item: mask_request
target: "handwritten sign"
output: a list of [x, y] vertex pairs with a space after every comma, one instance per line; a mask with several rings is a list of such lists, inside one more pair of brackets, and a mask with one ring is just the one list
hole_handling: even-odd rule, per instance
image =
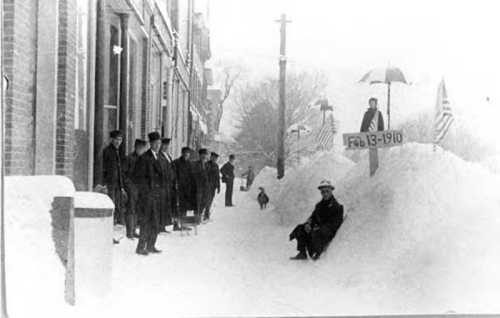
[[377, 148], [398, 146], [402, 145], [403, 141], [403, 135], [401, 131], [395, 130], [388, 130], [384, 131], [371, 132], [355, 133], [349, 133], [343, 134], [343, 141], [348, 150], [364, 149], [369, 148]]

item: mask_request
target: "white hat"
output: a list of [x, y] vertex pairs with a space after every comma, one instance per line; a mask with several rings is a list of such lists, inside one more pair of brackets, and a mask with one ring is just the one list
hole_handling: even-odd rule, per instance
[[325, 188], [331, 188], [332, 190], [336, 189], [334, 187], [329, 180], [322, 180], [319, 185], [318, 188], [318, 189]]

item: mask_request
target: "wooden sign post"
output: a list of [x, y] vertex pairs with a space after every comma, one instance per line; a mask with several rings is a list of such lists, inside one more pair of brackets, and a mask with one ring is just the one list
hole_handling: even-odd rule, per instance
[[351, 133], [343, 134], [343, 140], [346, 150], [369, 149], [370, 176], [373, 176], [377, 169], [379, 164], [378, 159], [378, 148], [398, 146], [401, 146], [403, 142], [403, 135], [401, 131], [395, 130], [388, 130], [384, 131], [369, 132], [355, 133]]

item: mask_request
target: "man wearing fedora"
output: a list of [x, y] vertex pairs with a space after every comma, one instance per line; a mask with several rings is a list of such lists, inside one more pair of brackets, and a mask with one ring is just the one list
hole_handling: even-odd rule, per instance
[[329, 180], [322, 180], [318, 187], [323, 200], [316, 204], [315, 209], [305, 223], [297, 226], [290, 235], [290, 240], [297, 239], [297, 248], [299, 252], [296, 256], [291, 258], [294, 260], [307, 260], [307, 251], [312, 260], [317, 260], [325, 248], [335, 235], [343, 220], [343, 206], [337, 202], [333, 195], [334, 188]]
[[158, 132], [151, 132], [148, 136], [150, 145], [150, 149], [140, 156], [137, 165], [137, 176], [140, 186], [139, 199], [141, 203], [142, 209], [140, 228], [140, 238], [136, 249], [136, 253], [142, 255], [147, 255], [150, 253], [160, 253], [161, 251], [156, 248], [155, 245], [160, 228], [160, 219], [161, 201], [164, 188], [163, 184], [164, 180], [162, 166], [160, 160], [161, 139]]

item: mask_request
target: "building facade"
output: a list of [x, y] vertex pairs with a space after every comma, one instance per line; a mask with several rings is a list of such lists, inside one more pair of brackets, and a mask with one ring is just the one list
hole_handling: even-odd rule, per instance
[[210, 57], [209, 32], [203, 21], [203, 13], [195, 11], [197, 0], [3, 0], [3, 73], [9, 81], [9, 87], [5, 93], [5, 147], [4, 158], [7, 175], [58, 174], [72, 178], [77, 189], [88, 190], [101, 182], [102, 150], [107, 144], [110, 131], [116, 129], [124, 131], [123, 151], [128, 154], [132, 149], [135, 138], [143, 138], [151, 131], [158, 131], [164, 136], [172, 138], [172, 155], [177, 156], [184, 145], [200, 147], [206, 139], [207, 82], [205, 76], [205, 64]]

